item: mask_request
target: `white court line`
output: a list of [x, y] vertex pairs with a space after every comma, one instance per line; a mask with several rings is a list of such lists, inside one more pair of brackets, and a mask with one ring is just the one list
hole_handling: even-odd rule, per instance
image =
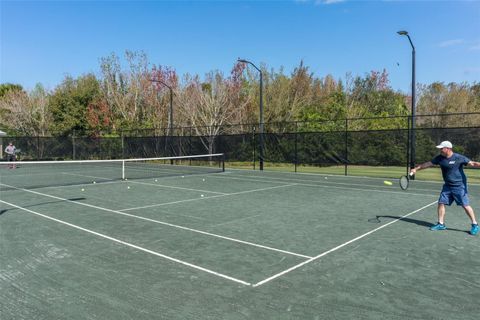
[[74, 184], [66, 185], [52, 186], [38, 187], [38, 188], [43, 190], [46, 189], [48, 190], [53, 189], [58, 189], [77, 188], [83, 186], [102, 186], [106, 185], [123, 183], [123, 181], [119, 180], [113, 180], [111, 181], [102, 181], [95, 184], [94, 185], [91, 181], [90, 183]]
[[326, 255], [346, 246], [363, 238], [394, 223], [422, 210], [433, 205], [437, 203], [437, 201], [431, 203], [409, 213], [397, 219], [379, 227], [368, 232], [355, 238], [344, 243], [303, 262], [283, 271], [261, 281], [253, 285], [253, 287], [257, 287], [269, 282], [292, 271], [301, 267]]
[[128, 180], [127, 182], [133, 183], [136, 184], [148, 185], [152, 186], [169, 188], [176, 189], [192, 191], [196, 191], [201, 192], [218, 194], [223, 195], [229, 195], [226, 193], [213, 191], [197, 189], [187, 188], [182, 187], [172, 186], [157, 184], [150, 183], [137, 181]]
[[[402, 191], [395, 191], [372, 189], [362, 189], [365, 187], [377, 188], [379, 186], [359, 185], [363, 188], [347, 187], [341, 187], [332, 185], [332, 184], [351, 185], [357, 185], [357, 184], [353, 184], [338, 182], [333, 182], [329, 181], [322, 184], [312, 184], [297, 182], [296, 185], [313, 187], [326, 188], [342, 189], [349, 190], [354, 190], [368, 192], [372, 192], [387, 193], [407, 195], [420, 196], [432, 196], [438, 197], [438, 195], [434, 195], [418, 193], [414, 193]], [[308, 180], [295, 179], [285, 178], [270, 178], [268, 177], [259, 179], [251, 178], [242, 178], [235, 176], [230, 175], [231, 176], [213, 176], [210, 178], [229, 179], [243, 180], [255, 182], [254, 181], [269, 183], [285, 183], [285, 180], [290, 181], [310, 181]], [[427, 191], [435, 191], [431, 190], [421, 189]], [[275, 179], [273, 180], [267, 180], [269, 179]], [[274, 181], [279, 180], [281, 181]]]
[[183, 203], [187, 202], [203, 200], [213, 198], [222, 197], [227, 195], [217, 195], [213, 196], [208, 196], [200, 198], [193, 198], [184, 200], [172, 201], [173, 202], [160, 203], [149, 205], [137, 207], [135, 207], [117, 210], [121, 212], [126, 211], [131, 211], [136, 210], [149, 208], [163, 206], [174, 204]]
[[138, 207], [122, 209], [118, 211], [128, 211], [142, 209], [162, 206], [181, 203], [195, 201], [208, 199], [229, 196], [243, 194], [255, 192], [259, 191], [263, 191], [273, 189], [287, 187], [296, 185], [298, 184], [285, 184], [287, 185], [283, 185], [258, 189], [249, 190], [238, 192], [232, 193], [213, 196], [199, 198], [195, 198], [189, 199], [170, 202], [150, 205]]
[[107, 178], [103, 177], [92, 176], [88, 175], [78, 174], [66, 172], [61, 172], [62, 174], [75, 176], [86, 177], [95, 179], [99, 179], [111, 181], [115, 181], [116, 179]]
[[[271, 171], [267, 170], [262, 173], [266, 175], [275, 174], [281, 173], [280, 174], [296, 175], [317, 176], [323, 176], [336, 177], [342, 179], [347, 179], [352, 178], [357, 179], [376, 180], [380, 180], [391, 179], [393, 178], [383, 177], [362, 176], [358, 175], [347, 175], [347, 176], [339, 174], [317, 173], [300, 172], [278, 171]], [[258, 173], [259, 170], [247, 169], [243, 169], [228, 167], [225, 169], [233, 172], [234, 171], [245, 172]], [[415, 180], [415, 183], [422, 183], [444, 184], [444, 181], [432, 180]], [[469, 185], [476, 186], [480, 186], [480, 183], [469, 183]], [[476, 168], [469, 167], [464, 169], [473, 170], [479, 170]]]
[[[119, 211], [93, 205], [87, 203], [83, 203], [59, 197], [30, 190], [15, 187], [0, 183], [2, 185], [27, 192], [44, 196], [80, 205], [125, 216], [133, 218], [147, 221], [176, 228], [205, 235], [226, 240], [256, 247], [271, 251], [279, 252], [287, 254], [304, 258], [311, 258], [311, 256], [304, 255], [275, 248], [254, 243], [237, 239], [224, 236], [186, 227], [165, 222], [144, 217], [130, 214]], [[221, 197], [226, 195], [219, 195], [217, 196], [211, 196], [214, 197]]]
[[[139, 184], [148, 185], [167, 188], [174, 189], [203, 192], [208, 193], [221, 194], [225, 195], [226, 193], [198, 189], [186, 188], [182, 187], [172, 186], [143, 182], [132, 180], [128, 180], [124, 181], [127, 182], [135, 184]], [[63, 173], [66, 174], [87, 177], [97, 179], [112, 180], [113, 182], [113, 179], [106, 178], [93, 176], [77, 174], [69, 173]], [[163, 179], [160, 176], [159, 179]], [[124, 180], [120, 180], [118, 181], [122, 181]]]
[[118, 239], [78, 226], [67, 222], [24, 208], [8, 202], [0, 200], [0, 202], [4, 203], [8, 205], [28, 212], [39, 216], [74, 228], [112, 241], [144, 252], [178, 263], [222, 278], [248, 286], [252, 284], [245, 281], [234, 278], [230, 276], [201, 267], [178, 259], [162, 254], [158, 252], [141, 247]]

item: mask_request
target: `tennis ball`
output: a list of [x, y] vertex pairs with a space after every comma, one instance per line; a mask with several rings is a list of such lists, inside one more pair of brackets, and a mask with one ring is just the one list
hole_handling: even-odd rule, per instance
[[82, 192], [86, 190], [84, 189], [83, 187], [81, 190]]
[[201, 196], [202, 197], [204, 197], [203, 193]]
[[157, 179], [153, 180], [156, 182], [159, 180]]
[[181, 177], [184, 178], [184, 176]]
[[325, 177], [325, 179], [328, 179], [328, 177]]
[[96, 184], [96, 181], [93, 181], [93, 184]]
[[205, 179], [202, 179], [202, 181], [205, 181]]
[[127, 185], [127, 189], [130, 189], [132, 187], [128, 186]]
[[386, 185], [392, 186], [390, 185], [392, 185], [392, 182], [388, 181], [387, 181], [382, 182]]

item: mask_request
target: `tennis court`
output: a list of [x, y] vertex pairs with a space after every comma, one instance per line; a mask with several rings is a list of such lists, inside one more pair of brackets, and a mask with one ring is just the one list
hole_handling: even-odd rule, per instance
[[[480, 294], [480, 238], [468, 235], [469, 221], [460, 207], [447, 208], [447, 231], [431, 232], [427, 229], [436, 221], [436, 203], [441, 184], [437, 182], [412, 181], [408, 190], [402, 191], [395, 180], [391, 186], [385, 185], [382, 178], [375, 178], [228, 169], [224, 170], [221, 158], [214, 161], [210, 157], [191, 169], [191, 158], [178, 164], [156, 160], [129, 170], [129, 165], [120, 161], [79, 166], [31, 166], [20, 163], [14, 170], [1, 163], [0, 187], [0, 237], [2, 256], [0, 264], [0, 307], [2, 319], [477, 319]], [[480, 185], [470, 185], [471, 206], [480, 214]], [[129, 177], [127, 171], [143, 173]]]

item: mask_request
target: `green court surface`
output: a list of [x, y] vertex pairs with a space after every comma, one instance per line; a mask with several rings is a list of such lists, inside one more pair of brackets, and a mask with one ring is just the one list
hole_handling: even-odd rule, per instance
[[[1, 176], [0, 211], [0, 316], [2, 320], [35, 319], [382, 319], [478, 319], [480, 295], [480, 237], [468, 235], [469, 221], [461, 208], [456, 206], [447, 208], [447, 231], [432, 232], [428, 229], [436, 220], [436, 203], [441, 186], [440, 182], [412, 181], [408, 191], [402, 191], [395, 179], [392, 186], [385, 185], [382, 178], [349, 177], [332, 175], [250, 171], [231, 169], [223, 172], [128, 180], [101, 179], [104, 170], [84, 172], [93, 181], [64, 185], [42, 186], [42, 175], [28, 188], [9, 188], [21, 174], [21, 169], [11, 170], [3, 167]], [[480, 216], [480, 185], [472, 184], [469, 189], [472, 205]], [[60, 172], [50, 171], [42, 174], [62, 178]]]

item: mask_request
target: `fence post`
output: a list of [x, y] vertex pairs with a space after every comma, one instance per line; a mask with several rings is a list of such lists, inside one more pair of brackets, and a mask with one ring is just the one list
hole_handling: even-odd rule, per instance
[[121, 145], [122, 159], [125, 159], [125, 155], [124, 142], [124, 132], [125, 131], [121, 130]]
[[348, 118], [345, 118], [345, 160], [344, 171], [344, 175], [347, 176], [348, 174]]
[[252, 130], [252, 136], [253, 152], [253, 170], [255, 170], [256, 158], [256, 148], [255, 133], [255, 129], [256, 131], [255, 125], [253, 125]]
[[37, 135], [37, 160], [40, 160], [41, 158], [41, 151], [40, 140], [40, 136]]
[[75, 128], [72, 133], [72, 157], [74, 161], [76, 157], [75, 137]]
[[[192, 145], [193, 131], [193, 127], [190, 127], [189, 145], [189, 155], [192, 155]], [[190, 157], [189, 164], [192, 165], [192, 161]]]
[[295, 141], [295, 152], [294, 165], [295, 173], [297, 172], [298, 154], [297, 137], [298, 127], [297, 123], [299, 122], [295, 121], [295, 135], [294, 133]]

